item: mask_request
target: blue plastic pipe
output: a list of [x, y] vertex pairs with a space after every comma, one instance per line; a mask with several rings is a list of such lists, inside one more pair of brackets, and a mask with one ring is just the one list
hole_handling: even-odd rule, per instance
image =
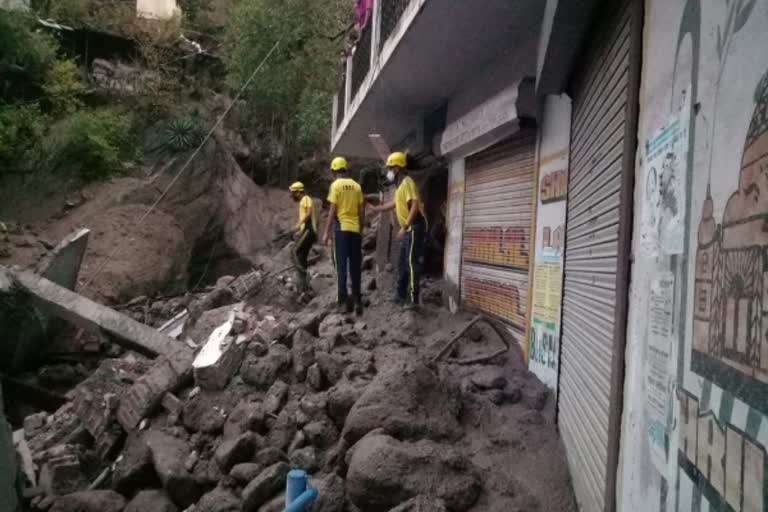
[[306, 508], [314, 502], [318, 495], [317, 489], [313, 488], [309, 488], [289, 505], [285, 508], [284, 512], [306, 512]]
[[288, 472], [286, 480], [286, 496], [285, 503], [286, 507], [292, 504], [294, 500], [295, 500], [305, 492], [307, 488], [307, 475], [304, 470], [294, 469]]

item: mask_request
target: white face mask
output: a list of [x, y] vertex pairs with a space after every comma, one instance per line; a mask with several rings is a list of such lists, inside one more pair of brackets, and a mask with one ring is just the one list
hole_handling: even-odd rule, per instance
[[387, 172], [386, 177], [388, 181], [388, 182], [393, 183], [395, 180], [396, 175], [394, 171], [390, 169]]

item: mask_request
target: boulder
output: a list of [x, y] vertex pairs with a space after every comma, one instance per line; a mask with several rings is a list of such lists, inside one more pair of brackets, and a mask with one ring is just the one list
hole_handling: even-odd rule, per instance
[[189, 430], [193, 432], [201, 432], [207, 434], [217, 434], [221, 432], [227, 419], [226, 412], [220, 407], [207, 395], [201, 393], [186, 401], [182, 410], [182, 424]]
[[309, 473], [314, 473], [319, 467], [317, 451], [314, 446], [306, 446], [292, 451], [289, 458], [290, 463], [293, 468], [301, 469]]
[[412, 498], [422, 495], [433, 496], [444, 501], [448, 509], [455, 511], [465, 511], [472, 507], [478, 499], [481, 490], [480, 481], [473, 467], [450, 446], [427, 440], [404, 442], [383, 434], [373, 434], [364, 438], [353, 447], [347, 475], [347, 492], [356, 506], [367, 512], [385, 512]]
[[316, 355], [317, 364], [324, 379], [329, 385], [333, 385], [339, 381], [343, 375], [344, 369], [344, 360], [338, 355], [325, 352], [318, 352]]
[[289, 466], [285, 462], [280, 462], [265, 469], [244, 488], [242, 495], [242, 512], [257, 512], [259, 508], [282, 490], [285, 485], [285, 479], [289, 470]]
[[317, 363], [315, 363], [308, 368], [306, 380], [309, 385], [312, 389], [316, 391], [320, 391], [324, 387], [324, 383], [321, 371]]
[[335, 473], [331, 473], [320, 479], [314, 480], [314, 484], [318, 491], [318, 497], [312, 508], [312, 512], [344, 512], [346, 499], [345, 483], [343, 479]]
[[201, 491], [193, 475], [186, 470], [186, 463], [187, 457], [191, 450], [187, 443], [177, 438], [158, 431], [151, 431], [147, 433], [146, 440], [152, 455], [152, 459], [155, 470], [169, 496], [176, 505], [183, 509], [187, 508], [199, 499]]
[[284, 405], [289, 393], [289, 385], [278, 379], [269, 389], [266, 394], [263, 401], [263, 409], [268, 414], [274, 415], [278, 413]]
[[240, 464], [236, 464], [230, 471], [229, 475], [237, 481], [243, 483], [247, 483], [254, 479], [262, 470], [264, 466], [258, 463], [242, 463]]
[[342, 429], [346, 421], [349, 412], [355, 403], [363, 394], [368, 384], [366, 383], [352, 382], [348, 380], [343, 380], [339, 382], [327, 392], [327, 413], [338, 429]]
[[222, 472], [228, 473], [234, 465], [250, 461], [259, 443], [258, 436], [252, 432], [247, 432], [234, 439], [227, 440], [223, 440], [216, 449], [214, 457]]
[[156, 474], [152, 460], [152, 454], [144, 438], [136, 434], [130, 434], [127, 439], [122, 455], [118, 458], [113, 473], [112, 480], [114, 489], [123, 494], [128, 495], [132, 493], [137, 489], [144, 489], [159, 486], [160, 482]]
[[313, 445], [322, 450], [332, 447], [337, 441], [339, 437], [339, 432], [333, 424], [327, 417], [319, 420], [311, 422], [303, 427], [303, 430], [306, 435], [309, 442]]
[[239, 402], [227, 418], [223, 428], [223, 435], [225, 439], [231, 439], [237, 437], [246, 432], [250, 431], [262, 434], [265, 432], [265, 413], [261, 403], [243, 400]]
[[281, 344], [277, 344], [270, 347], [268, 353], [262, 357], [258, 357], [251, 353], [247, 355], [242, 365], [240, 375], [246, 383], [261, 390], [266, 390], [274, 383], [280, 373], [289, 367], [291, 360], [291, 354], [288, 348]]
[[419, 496], [404, 503], [391, 510], [390, 512], [448, 512], [444, 501], [440, 499], [424, 496]]
[[309, 394], [302, 397], [299, 403], [299, 409], [311, 419], [316, 419], [325, 415], [328, 403], [326, 394], [322, 393], [317, 394]]
[[270, 446], [259, 451], [254, 458], [255, 463], [260, 464], [262, 468], [274, 465], [279, 462], [288, 460], [285, 452], [272, 446]]
[[420, 361], [410, 361], [392, 367], [375, 378], [349, 412], [342, 434], [347, 446], [351, 446], [369, 432], [381, 428], [386, 433], [401, 439], [412, 439], [427, 438], [435, 440], [457, 440], [463, 433], [457, 419], [461, 404], [459, 390], [440, 379]]
[[125, 509], [126, 503], [125, 499], [119, 494], [113, 491], [105, 490], [94, 490], [73, 493], [57, 498], [49, 512], [121, 512]]
[[334, 337], [342, 332], [350, 321], [345, 315], [339, 314], [330, 314], [320, 323], [318, 330], [319, 337], [323, 338]]
[[292, 441], [297, 431], [297, 426], [295, 418], [295, 411], [286, 407], [279, 414], [267, 437], [267, 444], [278, 449], [285, 451]]
[[483, 390], [498, 389], [504, 389], [507, 384], [507, 379], [504, 373], [504, 369], [497, 366], [485, 366], [470, 377], [471, 382], [477, 387]]
[[296, 378], [301, 382], [306, 378], [307, 369], [315, 363], [315, 339], [310, 333], [303, 329], [299, 329], [293, 334], [292, 351], [293, 371]]
[[230, 490], [218, 487], [203, 496], [195, 506], [194, 511], [197, 512], [240, 512], [241, 508], [241, 502]]
[[161, 490], [143, 490], [138, 493], [128, 504], [123, 512], [178, 512], [178, 508], [174, 504], [166, 493]]

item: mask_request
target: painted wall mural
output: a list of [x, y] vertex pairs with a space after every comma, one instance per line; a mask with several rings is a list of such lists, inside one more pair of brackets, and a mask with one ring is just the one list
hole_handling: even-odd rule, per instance
[[[646, 23], [639, 141], [651, 141], [674, 115], [688, 125], [686, 154], [677, 155], [676, 171], [684, 181], [678, 203], [684, 234], [671, 251], [661, 242], [657, 250], [648, 252], [647, 219], [652, 217], [654, 200], [646, 190], [650, 165], [642, 148], [638, 153], [633, 275], [622, 444], [620, 510], [768, 512], [768, 233], [768, 51], [768, 0], [645, 0]], [[654, 357], [655, 336], [649, 320], [660, 295], [652, 287], [659, 276], [671, 286], [664, 295], [672, 319], [666, 331], [669, 355], [665, 370]], [[649, 398], [655, 399], [654, 407], [648, 408]], [[659, 499], [649, 505], [649, 495]]]

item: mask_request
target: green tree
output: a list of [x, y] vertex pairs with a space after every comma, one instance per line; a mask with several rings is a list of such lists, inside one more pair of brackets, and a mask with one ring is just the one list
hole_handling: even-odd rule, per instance
[[52, 112], [57, 115], [71, 114], [83, 105], [79, 96], [84, 92], [85, 87], [80, 78], [77, 65], [73, 60], [57, 60], [47, 69], [45, 77], [45, 81], [42, 87], [45, 93]]
[[331, 116], [331, 99], [339, 82], [339, 41], [333, 37], [342, 30], [351, 14], [351, 3], [346, 0], [287, 0], [280, 2], [269, 0], [242, 0], [234, 10], [225, 38], [230, 85], [237, 90], [242, 86], [276, 42], [280, 41], [279, 46], [251, 84], [246, 94], [249, 110], [262, 130], [283, 148], [283, 167], [293, 168], [300, 154], [327, 141]]
[[35, 30], [35, 19], [23, 13], [3, 11], [0, 17], [0, 98], [4, 101], [17, 97], [37, 93], [36, 89], [44, 80], [45, 74], [49, 66], [55, 61], [58, 45], [54, 38], [49, 35]]

